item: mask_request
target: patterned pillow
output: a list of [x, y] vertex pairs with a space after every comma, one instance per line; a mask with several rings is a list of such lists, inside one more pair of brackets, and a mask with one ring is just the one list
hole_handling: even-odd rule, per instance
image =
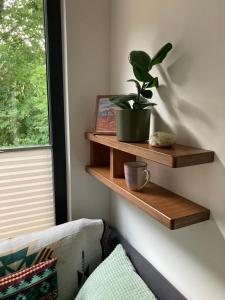
[[39, 263], [31, 267], [4, 277], [0, 279], [0, 299], [3, 300], [49, 300], [58, 299], [57, 280], [57, 276], [56, 267], [57, 259], [56, 257], [47, 261]]
[[29, 243], [29, 246], [22, 246], [20, 247], [4, 253], [0, 253], [0, 278], [7, 275], [21, 270], [32, 266], [40, 262], [45, 261], [51, 258], [55, 250], [59, 245], [60, 241], [58, 241], [55, 243], [47, 246], [43, 248], [37, 250], [36, 243], [34, 242]]

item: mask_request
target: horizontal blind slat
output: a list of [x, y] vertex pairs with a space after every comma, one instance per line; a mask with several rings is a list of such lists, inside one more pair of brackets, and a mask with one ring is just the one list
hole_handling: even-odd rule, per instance
[[34, 182], [26, 184], [16, 185], [11, 186], [13, 187], [6, 186], [5, 188], [4, 186], [0, 188], [0, 193], [2, 194], [10, 192], [14, 192], [26, 190], [32, 190], [34, 188], [42, 188], [49, 187], [52, 183], [52, 181], [45, 181], [43, 182]]
[[15, 199], [10, 198], [10, 200], [1, 200], [1, 209], [3, 209], [6, 207], [15, 207], [19, 205], [35, 205], [36, 202], [51, 201], [52, 201], [53, 195], [52, 193], [46, 193], [42, 195], [36, 195], [27, 197], [23, 197]]
[[15, 156], [17, 158], [21, 157], [25, 157], [29, 155], [31, 157], [43, 155], [52, 157], [51, 153], [51, 149], [46, 149], [42, 148], [44, 149], [32, 149], [28, 151], [29, 150], [21, 150], [16, 152], [4, 152], [0, 154], [0, 159], [6, 159], [11, 158]]
[[24, 170], [22, 171], [31, 170], [35, 168], [37, 169], [39, 167], [51, 168], [52, 166], [52, 162], [48, 161], [50, 162], [41, 162], [34, 164], [27, 164], [19, 165], [3, 166], [1, 167], [0, 165], [0, 173], [6, 173], [14, 171], [13, 172]]
[[[36, 212], [36, 211], [45, 209], [45, 210], [49, 208], [52, 210], [54, 208], [51, 201], [42, 201], [44, 202], [39, 202], [34, 205], [35, 204], [27, 205], [21, 205], [15, 206], [16, 212], [16, 214], [27, 213], [32, 212]], [[6, 208], [1, 210], [0, 217], [3, 216], [8, 216], [6, 217], [13, 219], [11, 218], [15, 216], [15, 214], [14, 212], [12, 212], [11, 208], [7, 207]]]
[[32, 191], [26, 190], [25, 192], [24, 190], [20, 191], [4, 193], [4, 196], [2, 192], [0, 195], [0, 204], [1, 202], [1, 201], [8, 200], [13, 198], [14, 200], [17, 199], [15, 196], [20, 196], [20, 197], [24, 196], [25, 197], [29, 195], [31, 196], [36, 195], [43, 195], [43, 194], [52, 192], [52, 187], [46, 186], [48, 187], [36, 188], [32, 189]]
[[42, 203], [39, 203], [39, 205], [38, 207], [33, 205], [34, 206], [29, 206], [15, 207], [15, 211], [12, 211], [12, 208], [8, 209], [8, 211], [4, 210], [0, 210], [0, 219], [1, 219], [0, 223], [4, 221], [5, 220], [14, 220], [14, 218], [19, 217], [20, 217], [22, 213], [24, 216], [38, 213], [51, 211], [53, 210], [53, 206], [51, 202], [47, 204], [46, 205], [46, 202]]
[[12, 172], [4, 173], [5, 174], [0, 173], [0, 183], [1, 181], [2, 180], [11, 180], [19, 178], [24, 178], [32, 176], [41, 175], [52, 175], [52, 168], [39, 168], [39, 169], [16, 172]]
[[12, 232], [25, 231], [29, 230], [33, 227], [41, 226], [45, 226], [46, 224], [50, 224], [54, 225], [54, 218], [43, 218], [43, 219], [36, 221], [30, 222], [26, 222], [22, 223], [19, 225], [15, 227], [10, 229], [9, 226], [2, 229], [0, 237], [0, 239], [2, 239], [1, 235]]
[[45, 223], [45, 225], [32, 226], [32, 227], [23, 228], [19, 230], [11, 231], [4, 233], [3, 232], [0, 236], [0, 241], [1, 241], [8, 238], [9, 236], [11, 237], [15, 237], [19, 235], [22, 235], [32, 233], [32, 232], [44, 230], [51, 227], [55, 225], [54, 222], [55, 221], [51, 221], [53, 222]]
[[1, 192], [1, 187], [7, 186], [11, 186], [15, 184], [16, 185], [26, 184], [34, 182], [46, 181], [50, 181], [52, 180], [52, 176], [49, 174], [46, 175], [34, 176], [18, 178], [4, 180], [0, 180], [0, 190]]
[[9, 160], [9, 159], [5, 161], [2, 158], [0, 161], [0, 167], [6, 166], [23, 165], [35, 164], [38, 163], [47, 162], [49, 161], [49, 157], [38, 157], [40, 156], [33, 158], [26, 158], [26, 157], [22, 159], [16, 160]]
[[29, 221], [34, 222], [32, 221], [42, 220], [44, 218], [52, 218], [53, 216], [52, 212], [51, 211], [49, 212], [43, 212], [35, 214], [36, 213], [31, 214], [28, 216], [22, 216], [13, 218], [13, 220], [2, 221], [2, 219], [0, 223], [1, 228], [11, 227], [15, 227], [15, 225], [17, 225], [25, 223]]

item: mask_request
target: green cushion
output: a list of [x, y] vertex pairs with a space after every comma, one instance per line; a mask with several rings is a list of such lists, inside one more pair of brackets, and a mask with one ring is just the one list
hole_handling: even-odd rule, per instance
[[127, 257], [123, 248], [121, 245], [118, 245], [108, 258], [103, 261], [90, 276], [85, 283], [79, 292], [75, 300], [116, 300], [155, 300], [156, 298], [136, 272], [128, 257]]

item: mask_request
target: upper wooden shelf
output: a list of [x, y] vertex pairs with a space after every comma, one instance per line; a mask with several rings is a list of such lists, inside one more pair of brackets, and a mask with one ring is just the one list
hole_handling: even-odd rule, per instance
[[91, 141], [125, 152], [137, 156], [171, 167], [176, 168], [195, 165], [207, 163], [214, 161], [214, 152], [197, 148], [176, 144], [170, 148], [158, 148], [150, 146], [148, 143], [129, 143], [119, 142], [115, 136], [100, 135], [96, 135], [92, 133], [86, 133], [86, 138]]

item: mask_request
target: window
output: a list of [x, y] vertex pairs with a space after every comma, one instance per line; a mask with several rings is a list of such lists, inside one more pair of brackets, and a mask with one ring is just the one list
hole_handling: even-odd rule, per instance
[[61, 31], [60, 12], [60, 0], [55, 1], [29, 0], [0, 0], [0, 147], [1, 151], [0, 156], [0, 239], [5, 238], [32, 231], [42, 229], [57, 224], [65, 222], [67, 218], [66, 193], [65, 146], [62, 69]]

